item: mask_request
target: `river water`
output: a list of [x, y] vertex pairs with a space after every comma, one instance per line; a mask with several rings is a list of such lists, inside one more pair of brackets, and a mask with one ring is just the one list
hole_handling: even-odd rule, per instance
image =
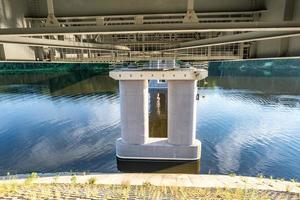
[[[72, 171], [99, 172], [119, 172], [115, 156], [115, 141], [120, 135], [120, 108], [118, 82], [113, 80], [106, 75], [84, 72], [75, 73], [19, 74], [12, 74], [0, 75], [0, 175], [27, 173], [34, 171], [39, 172], [68, 172]], [[281, 178], [300, 178], [300, 77], [209, 77], [206, 83], [200, 81], [198, 90], [200, 95], [197, 106], [197, 137], [202, 143], [202, 153], [200, 166], [195, 167], [193, 173], [214, 174], [222, 174], [235, 173], [241, 175], [255, 176], [259, 174]], [[151, 137], [167, 137], [167, 90], [151, 90], [149, 114], [150, 122], [149, 132]]]

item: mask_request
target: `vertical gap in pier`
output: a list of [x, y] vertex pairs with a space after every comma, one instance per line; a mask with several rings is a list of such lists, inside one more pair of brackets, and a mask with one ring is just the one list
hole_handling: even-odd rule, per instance
[[167, 109], [168, 107], [167, 82], [162, 80], [153, 80], [155, 81], [150, 81], [149, 86], [149, 137], [152, 137], [167, 138], [167, 127], [168, 127], [167, 123], [168, 119], [167, 118], [168, 113]]

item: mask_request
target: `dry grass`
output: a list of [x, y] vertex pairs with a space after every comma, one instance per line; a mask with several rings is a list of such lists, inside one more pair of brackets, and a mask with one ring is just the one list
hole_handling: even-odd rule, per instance
[[148, 183], [138, 186], [133, 186], [129, 184], [115, 185], [95, 185], [95, 179], [91, 179], [85, 184], [79, 184], [75, 183], [67, 184], [56, 184], [58, 183], [46, 184], [27, 183], [21, 184], [9, 183], [0, 185], [0, 199], [181, 199], [185, 199], [189, 200], [198, 199], [214, 199], [218, 200], [245, 199], [256, 200], [260, 199], [265, 200], [272, 199], [300, 199], [299, 194], [291, 194], [287, 192], [261, 191], [241, 189], [223, 189], [225, 188], [210, 189], [192, 188], [159, 186], [154, 186]]

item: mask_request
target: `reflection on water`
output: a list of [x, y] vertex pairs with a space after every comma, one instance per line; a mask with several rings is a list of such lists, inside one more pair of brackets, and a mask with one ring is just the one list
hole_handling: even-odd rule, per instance
[[198, 110], [197, 135], [203, 144], [202, 149], [201, 172], [222, 173], [236, 172], [238, 174], [255, 176], [259, 173], [277, 177], [300, 177], [300, 159], [299, 155], [300, 139], [300, 89], [299, 78], [254, 78], [256, 77], [242, 78], [229, 77], [225, 78], [210, 78], [209, 83], [209, 87], [201, 89], [201, 93], [205, 97], [199, 100]]
[[100, 169], [104, 171], [116, 171], [114, 156], [115, 156], [114, 147], [115, 140], [118, 136], [120, 131], [119, 126], [119, 100], [116, 92], [118, 83], [106, 76], [79, 74], [75, 74], [63, 74], [55, 76], [51, 75], [48, 78], [44, 75], [26, 75], [26, 79], [22, 75], [18, 75], [19, 79], [15, 76], [6, 75], [5, 80], [10, 84], [5, 84], [1, 76], [0, 95], [0, 171], [2, 175], [7, 172], [16, 173], [21, 173], [33, 171], [67, 171], [71, 170], [86, 171], [84, 170], [96, 171]]
[[167, 96], [167, 90], [165, 89], [150, 89], [149, 92], [150, 96], [149, 117], [149, 136], [152, 137], [167, 137], [167, 101], [168, 103]]
[[[75, 73], [0, 75], [0, 174], [13, 173], [22, 173], [34, 171], [44, 172], [73, 171], [116, 172], [120, 169], [128, 169], [132, 163], [119, 162], [118, 168], [115, 153], [115, 141], [120, 135], [120, 124], [118, 83], [106, 76], [84, 72]], [[221, 78], [209, 77], [207, 86], [199, 85], [200, 98], [198, 102], [197, 113], [197, 137], [202, 141], [201, 173], [225, 174], [232, 172], [244, 175], [256, 175], [260, 173], [268, 176], [300, 179], [300, 79], [296, 77], [283, 78], [277, 77], [226, 77]], [[163, 90], [150, 91], [150, 103], [149, 116], [150, 120], [149, 133], [151, 137], [167, 137], [167, 93]], [[147, 166], [150, 171], [163, 172], [174, 172], [182, 170], [192, 173], [199, 173], [199, 164], [185, 165], [163, 165], [159, 163], [157, 169], [151, 165], [137, 164], [145, 169], [136, 168], [137, 171], [147, 171]]]

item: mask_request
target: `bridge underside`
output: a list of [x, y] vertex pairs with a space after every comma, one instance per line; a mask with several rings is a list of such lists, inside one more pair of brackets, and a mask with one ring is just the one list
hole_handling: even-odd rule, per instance
[[71, 61], [115, 62], [149, 60], [154, 59], [174, 59], [186, 61], [202, 61], [267, 57], [300, 56], [300, 2], [295, 0], [227, 0], [225, 5], [224, 0], [154, 0], [150, 2], [145, 0], [130, 0], [126, 1], [116, 0], [99, 1], [95, 0], [66, 0], [62, 1], [56, 0], [26, 0], [21, 2], [17, 0], [0, 0], [0, 60], [36, 60]]

